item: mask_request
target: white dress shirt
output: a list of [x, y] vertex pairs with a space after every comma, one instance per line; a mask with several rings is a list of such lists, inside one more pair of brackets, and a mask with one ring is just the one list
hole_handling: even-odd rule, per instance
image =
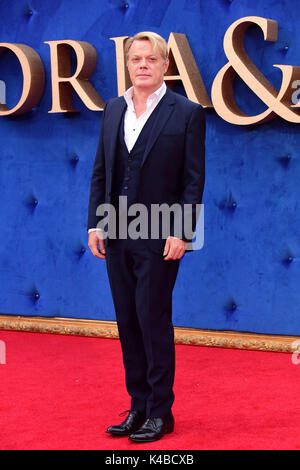
[[[133, 87], [128, 89], [123, 96], [127, 104], [127, 108], [125, 112], [124, 119], [124, 139], [129, 153], [131, 151], [142, 130], [148, 119], [153, 111], [165, 94], [167, 89], [164, 80], [162, 85], [148, 97], [147, 102], [147, 106], [145, 112], [137, 118], [133, 102]], [[93, 228], [88, 231], [89, 232], [97, 230], [102, 230], [100, 229]]]
[[127, 107], [124, 118], [124, 137], [127, 148], [130, 153], [139, 135], [148, 119], [161, 99], [162, 99], [166, 92], [166, 85], [164, 81], [160, 88], [151, 94], [148, 98], [145, 112], [137, 118], [133, 102], [133, 87], [128, 89], [123, 96], [127, 104]]

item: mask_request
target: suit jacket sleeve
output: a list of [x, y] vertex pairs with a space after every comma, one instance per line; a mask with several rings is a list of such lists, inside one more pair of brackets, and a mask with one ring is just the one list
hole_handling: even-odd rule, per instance
[[[178, 237], [188, 242], [192, 241], [199, 213], [199, 206], [197, 212], [197, 205], [201, 204], [203, 195], [205, 179], [205, 143], [206, 123], [204, 111], [201, 105], [197, 105], [192, 112], [187, 125], [185, 137], [185, 150], [183, 170], [182, 181], [182, 189], [180, 202], [182, 218], [182, 235]], [[176, 236], [176, 226], [174, 226], [171, 235]], [[189, 233], [185, 233], [184, 227], [189, 228]]]
[[106, 106], [105, 106], [102, 117], [101, 124], [100, 134], [93, 168], [90, 187], [90, 191], [88, 211], [88, 219], [87, 230], [92, 228], [96, 228], [99, 221], [100, 221], [101, 217], [97, 216], [96, 212], [99, 205], [105, 203], [105, 184], [106, 180], [105, 171], [105, 160], [103, 140], [104, 130], [105, 114]]

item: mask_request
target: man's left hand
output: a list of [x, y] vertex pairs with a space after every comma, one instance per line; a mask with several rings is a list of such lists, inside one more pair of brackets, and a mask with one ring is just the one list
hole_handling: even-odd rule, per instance
[[186, 242], [183, 240], [176, 237], [170, 236], [169, 236], [166, 241], [164, 250], [163, 255], [165, 260], [174, 260], [179, 259], [184, 255], [186, 247]]

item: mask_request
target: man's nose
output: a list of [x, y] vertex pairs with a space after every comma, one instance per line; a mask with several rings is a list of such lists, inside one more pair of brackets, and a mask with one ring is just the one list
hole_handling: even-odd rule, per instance
[[142, 58], [140, 63], [140, 67], [146, 67], [147, 65], [147, 59], [146, 58]]

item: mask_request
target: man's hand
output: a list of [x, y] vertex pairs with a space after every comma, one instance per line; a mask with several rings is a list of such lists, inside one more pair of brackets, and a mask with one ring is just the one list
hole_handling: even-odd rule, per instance
[[184, 255], [186, 247], [186, 242], [183, 240], [176, 237], [169, 236], [166, 241], [164, 250], [163, 255], [165, 260], [172, 260], [179, 259]]
[[106, 259], [105, 255], [106, 253], [104, 245], [103, 235], [102, 231], [96, 230], [98, 231], [93, 231], [89, 233], [89, 236], [88, 245], [93, 255], [101, 259]]

